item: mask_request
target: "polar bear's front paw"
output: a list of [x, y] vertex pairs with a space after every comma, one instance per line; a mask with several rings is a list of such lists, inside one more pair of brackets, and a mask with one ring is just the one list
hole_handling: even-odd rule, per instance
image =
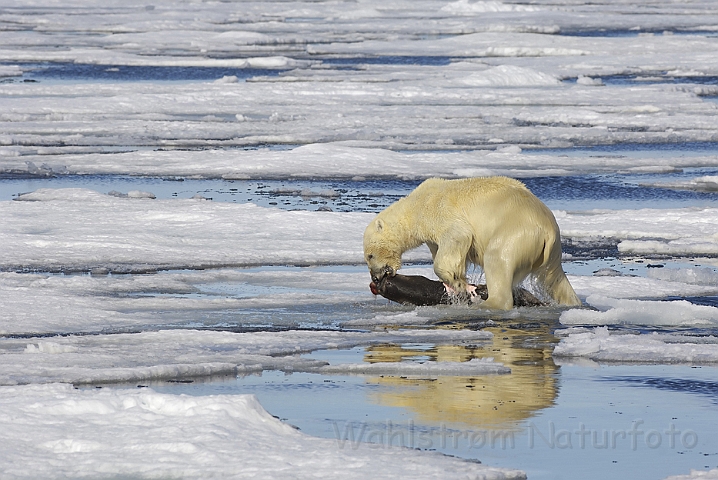
[[456, 299], [460, 301], [464, 301], [475, 302], [479, 294], [476, 286], [471, 284], [467, 284], [464, 289], [458, 290], [443, 282], [447, 295], [452, 298]]
[[451, 286], [444, 282], [443, 284], [446, 290], [446, 293], [451, 296], [456, 296], [457, 294], [456, 290], [454, 290]]

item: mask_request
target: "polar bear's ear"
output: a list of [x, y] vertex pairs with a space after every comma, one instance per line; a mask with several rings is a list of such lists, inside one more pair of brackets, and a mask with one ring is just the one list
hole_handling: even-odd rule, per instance
[[380, 233], [381, 233], [384, 228], [384, 222], [380, 219], [379, 218], [376, 222], [376, 231]]

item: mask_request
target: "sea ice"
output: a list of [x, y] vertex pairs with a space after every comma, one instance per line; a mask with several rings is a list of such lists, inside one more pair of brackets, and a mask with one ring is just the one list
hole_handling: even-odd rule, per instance
[[[718, 60], [714, 35], [718, 19], [715, 2], [534, 2], [527, 4], [481, 1], [243, 2], [158, 2], [139, 5], [120, 0], [66, 0], [59, 6], [36, 0], [0, 0], [0, 175], [27, 177], [85, 174], [244, 179], [410, 179], [502, 174], [517, 177], [625, 172], [632, 174], [672, 172], [691, 167], [718, 167], [718, 155], [708, 151], [634, 155], [531, 153], [529, 149], [636, 143], [717, 142], [716, 107]], [[372, 215], [360, 213], [297, 212], [195, 200], [155, 200], [133, 191], [116, 197], [86, 190], [40, 190], [0, 204], [0, 270], [0, 375], [1, 383], [134, 381], [257, 372], [266, 368], [288, 371], [319, 371], [327, 366], [294, 353], [388, 342], [482, 342], [481, 332], [419, 329], [415, 331], [233, 333], [179, 330], [190, 315], [233, 308], [345, 303], [370, 299], [365, 276], [312, 272], [322, 289], [306, 287], [307, 270], [256, 273], [229, 269], [120, 278], [118, 272], [155, 272], [159, 269], [236, 266], [362, 264], [361, 234]], [[307, 437], [269, 416], [251, 396], [193, 397], [160, 395], [150, 390], [74, 390], [66, 385], [0, 386], [0, 469], [7, 478], [78, 476], [285, 476], [426, 477], [523, 478], [523, 472], [500, 470], [422, 452], [381, 449], [338, 450], [328, 441]], [[674, 295], [716, 295], [715, 271], [650, 271], [649, 278], [570, 276], [579, 294], [600, 311], [568, 310], [560, 316], [565, 324], [715, 325], [717, 308], [654, 299]], [[689, 256], [718, 254], [718, 208], [641, 210], [555, 211], [563, 236], [572, 241], [610, 241], [624, 254]], [[715, 341], [685, 335], [621, 335], [601, 329], [566, 332], [554, 354], [601, 360], [651, 362], [716, 362]], [[66, 79], [41, 75], [49, 67], [106, 74], [137, 66], [137, 72], [186, 72], [183, 68], [217, 69], [205, 81], [126, 80]], [[346, 324], [431, 324], [442, 316], [442, 309], [387, 309], [379, 308]], [[205, 296], [198, 285], [226, 281], [258, 286], [259, 292]], [[497, 364], [381, 365], [392, 371], [502, 368]], [[671, 187], [715, 191], [711, 173]], [[7, 273], [13, 271], [94, 272], [94, 277]], [[408, 261], [430, 261], [427, 248], [406, 255]], [[712, 478], [715, 473], [693, 471], [690, 478]], [[105, 335], [135, 328], [154, 331]], [[34, 338], [56, 333], [95, 333]], [[177, 330], [165, 330], [172, 315]]]
[[663, 480], [714, 480], [718, 479], [718, 469], [708, 470], [709, 471], [695, 470], [692, 469], [689, 474], [679, 475], [675, 475], [667, 477]]
[[565, 325], [660, 325], [689, 326], [706, 325], [710, 326], [718, 324], [718, 308], [710, 306], [696, 305], [685, 300], [669, 301], [657, 301], [609, 298], [595, 293], [586, 298], [586, 303], [598, 310], [578, 309], [573, 309], [563, 312], [560, 317], [560, 322]]
[[[121, 382], [139, 382], [152, 380], [233, 375], [240, 373], [256, 373], [266, 370], [321, 372], [327, 363], [298, 356], [311, 351], [391, 343], [475, 344], [490, 340], [492, 332], [464, 330], [424, 329], [363, 332], [311, 330], [301, 331], [240, 333], [178, 329], [128, 334], [67, 336], [35, 339], [31, 338], [2, 338], [0, 353], [0, 385], [56, 382], [82, 384]], [[375, 368], [379, 373], [413, 371], [417, 373], [455, 375], [468, 372], [486, 374], [508, 373], [508, 369], [499, 363], [481, 361], [458, 366], [453, 363], [422, 366], [390, 365]], [[365, 374], [374, 374], [371, 366]]]
[[[714, 282], [697, 282], [688, 274], [677, 273], [687, 269], [652, 269], [647, 272], [648, 277], [621, 275], [617, 276], [609, 275], [569, 275], [569, 280], [579, 296], [586, 298], [592, 295], [598, 295], [614, 298], [643, 299], [654, 299], [674, 296], [703, 296], [718, 295], [718, 284]], [[713, 269], [706, 267], [706, 279], [717, 274]]]
[[672, 282], [680, 282], [693, 285], [697, 285], [714, 286], [718, 285], [718, 272], [714, 269], [707, 266], [702, 268], [686, 268], [676, 269], [670, 268], [652, 269], [647, 272], [648, 279], [649, 278]]
[[591, 331], [576, 333], [568, 333], [554, 349], [553, 356], [560, 360], [564, 357], [576, 357], [585, 358], [596, 361], [613, 362], [638, 362], [651, 364], [656, 363], [713, 363], [718, 362], [718, 337], [696, 337], [674, 334], [626, 334], [610, 332], [607, 327], [598, 327]]
[[124, 477], [143, 478], [178, 477], [189, 479], [214, 477], [231, 478], [280, 478], [334, 478], [338, 472], [349, 478], [396, 478], [409, 475], [413, 478], [436, 478], [450, 476], [483, 479], [525, 479], [525, 472], [491, 467], [431, 452], [366, 445], [355, 448], [342, 448], [332, 440], [315, 438], [304, 434], [275, 418], [265, 411], [253, 395], [231, 395], [195, 396], [160, 394], [148, 388], [126, 390], [110, 389], [75, 390], [70, 384], [0, 387], [0, 442], [3, 446], [0, 467], [6, 479], [39, 478]]
[[718, 191], [718, 176], [700, 176], [692, 179], [688, 181], [668, 183], [669, 182], [641, 183], [641, 186], [678, 189], [685, 190], [691, 190], [707, 192], [714, 192]]
[[518, 86], [554, 86], [560, 83], [559, 79], [551, 75], [525, 68], [508, 65], [501, 65], [490, 69], [473, 74], [463, 79], [464, 84], [478, 87], [495, 86], [517, 87]]

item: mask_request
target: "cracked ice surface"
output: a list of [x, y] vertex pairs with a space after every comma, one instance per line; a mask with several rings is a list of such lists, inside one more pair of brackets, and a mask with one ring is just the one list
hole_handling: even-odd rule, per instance
[[[579, 1], [525, 6], [496, 2], [430, 1], [415, 2], [305, 3], [243, 2], [241, 10], [231, 3], [198, 4], [165, 2], [148, 9], [144, 4], [95, 2], [62, 5], [63, 9], [7, 1], [0, 21], [9, 27], [0, 33], [4, 75], [31, 74], [42, 61], [108, 66], [260, 68], [280, 74], [253, 75], [247, 82], [234, 82], [218, 70], [216, 82], [52, 82], [0, 84], [2, 130], [0, 169], [27, 172], [26, 160], [59, 172], [224, 176], [228, 177], [397, 175], [411, 177], [505, 173], [515, 175], [562, 174], [611, 168], [600, 159], [575, 160], [549, 155], [533, 160], [519, 152], [494, 156], [461, 151], [501, 146], [530, 147], [716, 140], [716, 104], [703, 99], [718, 92], [713, 82], [700, 82], [717, 74], [715, 27], [718, 13], [711, 2], [651, 4], [650, 15], [638, 4], [582, 5]], [[322, 159], [311, 149], [291, 154], [215, 151], [220, 148], [273, 144], [312, 145], [341, 142], [345, 149]], [[645, 160], [645, 167], [717, 165], [715, 155], [700, 159], [669, 158]], [[106, 152], [113, 147], [202, 149], [188, 152]], [[627, 87], [607, 84], [599, 78], [630, 75], [648, 78]], [[341, 69], [332, 60], [359, 55], [369, 59]], [[420, 156], [391, 155], [386, 150], [434, 151]], [[402, 64], [370, 62], [371, 57], [410, 59]], [[626, 35], [569, 35], [576, 32], [607, 31]], [[628, 168], [639, 166], [631, 158], [609, 162]]]

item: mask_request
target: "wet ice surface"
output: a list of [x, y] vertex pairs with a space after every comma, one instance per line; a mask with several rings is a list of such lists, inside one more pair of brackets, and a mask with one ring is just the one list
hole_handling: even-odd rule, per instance
[[[241, 475], [248, 466], [278, 475], [286, 463], [299, 476], [343, 474], [430, 477], [434, 472], [514, 477], [519, 474], [424, 455], [432, 449], [499, 467], [524, 469], [530, 478], [662, 477], [718, 468], [714, 438], [718, 311], [717, 228], [718, 173], [716, 24], [718, 15], [712, 2], [633, 4], [457, 2], [244, 3], [241, 12], [231, 3], [136, 5], [125, 2], [69, 2], [61, 9], [3, 0], [0, 16], [0, 207], [3, 219], [0, 271], [0, 358], [2, 447], [23, 468], [3, 471], [9, 478], [90, 474], [105, 464], [119, 477]], [[587, 309], [519, 309], [503, 314], [456, 306], [411, 308], [371, 296], [361, 251], [361, 232], [371, 216], [431, 176], [458, 177], [495, 174], [519, 177], [554, 211], [565, 237], [564, 266]], [[425, 249], [408, 254], [405, 272], [433, 276]], [[328, 440], [300, 437], [261, 408], [308, 433]], [[43, 384], [55, 380], [91, 386], [79, 391]], [[182, 425], [181, 440], [168, 444], [166, 432]], [[385, 449], [389, 442], [422, 449], [416, 452]], [[241, 439], [249, 430], [266, 455]], [[134, 463], [116, 452], [143, 451]], [[356, 448], [358, 440], [374, 442], [379, 449]], [[345, 466], [365, 464], [367, 469], [348, 473]]]

